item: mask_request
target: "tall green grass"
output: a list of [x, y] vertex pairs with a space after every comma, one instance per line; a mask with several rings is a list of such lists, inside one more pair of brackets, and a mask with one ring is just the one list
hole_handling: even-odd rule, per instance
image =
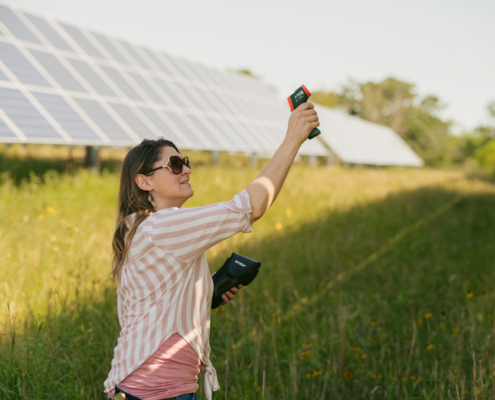
[[[211, 332], [212, 361], [217, 370], [222, 389], [213, 396], [217, 399], [495, 399], [494, 292], [495, 184], [473, 180], [458, 172], [433, 170], [312, 168], [295, 164], [276, 203], [254, 227], [253, 233], [237, 235], [206, 252], [213, 272], [233, 250], [263, 262], [259, 277], [229, 304], [212, 313]], [[4, 176], [0, 191], [0, 302], [4, 326], [0, 354], [0, 399], [100, 398], [119, 333], [114, 285], [108, 275], [110, 268], [110, 245], [115, 219], [118, 176], [109, 170], [99, 175], [82, 170], [72, 174], [49, 172], [19, 182]], [[184, 206], [196, 206], [229, 199], [255, 177], [260, 170], [248, 168], [248, 162], [224, 158], [217, 167], [202, 161], [190, 178], [196, 194]], [[199, 397], [205, 398], [200, 381]]]

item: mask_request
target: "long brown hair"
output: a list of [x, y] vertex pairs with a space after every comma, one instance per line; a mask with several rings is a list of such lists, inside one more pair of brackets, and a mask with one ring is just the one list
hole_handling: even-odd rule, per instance
[[[141, 143], [130, 150], [123, 161], [120, 180], [120, 186], [118, 198], [118, 214], [115, 233], [113, 237], [112, 244], [113, 257], [112, 258], [112, 274], [115, 281], [118, 282], [122, 266], [128, 254], [129, 245], [138, 227], [153, 211], [153, 207], [148, 199], [149, 192], [141, 190], [134, 181], [137, 174], [143, 174], [147, 175], [155, 163], [160, 159], [162, 147], [171, 147], [179, 152], [174, 143], [161, 137], [155, 140], [144, 139]], [[128, 229], [126, 222], [126, 218], [133, 213], [136, 213], [126, 238], [126, 233]]]

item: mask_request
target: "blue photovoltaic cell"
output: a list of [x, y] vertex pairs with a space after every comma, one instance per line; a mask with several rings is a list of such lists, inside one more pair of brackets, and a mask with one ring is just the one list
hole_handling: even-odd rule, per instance
[[210, 111], [215, 111], [215, 109], [210, 103], [211, 100], [209, 100], [201, 93], [204, 92], [200, 89], [195, 88], [191, 86], [187, 87], [188, 91], [194, 96], [195, 101], [199, 103], [200, 104], [202, 109]]
[[198, 137], [184, 121], [185, 118], [188, 118], [184, 115], [179, 115], [173, 112], [164, 111], [169, 118], [177, 127], [182, 134], [186, 135], [190, 141], [196, 147], [207, 146], [211, 144], [207, 142], [205, 143], [203, 139]]
[[8, 81], [9, 79], [0, 69], [0, 80], [6, 80]]
[[45, 37], [53, 46], [59, 49], [74, 52], [74, 50], [70, 46], [55, 30], [47, 21], [41, 18], [28, 14], [24, 14], [31, 22]]
[[158, 57], [154, 52], [146, 48], [142, 48], [151, 59], [157, 66], [159, 68], [164, 72], [169, 75], [173, 75], [172, 73], [166, 66]]
[[237, 121], [226, 121], [226, 124], [230, 125], [232, 128], [232, 132], [236, 132], [236, 134], [240, 137], [241, 137], [248, 143], [250, 148], [252, 148], [256, 149], [261, 148], [261, 144], [258, 140], [254, 138], [250, 131], [246, 129], [244, 125]]
[[140, 66], [146, 69], [153, 70], [150, 67], [130, 44], [123, 41], [119, 41], [119, 42], [124, 48], [131, 56], [131, 57], [135, 59]]
[[166, 82], [159, 78], [154, 78], [154, 80], [165, 94], [171, 99], [173, 103], [180, 107], [186, 107], [186, 106], [182, 100], [176, 93], [173, 89], [172, 87], [176, 88], [175, 87], [174, 84], [169, 82]]
[[193, 115], [187, 115], [190, 119], [202, 133], [212, 144], [217, 145], [223, 146], [222, 144], [204, 124], [201, 118], [198, 117]]
[[48, 53], [35, 50], [30, 50], [31, 53], [36, 59], [51, 76], [59, 83], [61, 87], [67, 90], [71, 90], [83, 92], [87, 92], [83, 87], [76, 79], [60, 62], [54, 55]]
[[264, 137], [276, 148], [278, 148], [282, 142], [283, 138], [283, 137], [279, 140], [276, 136], [276, 131], [274, 131], [274, 128], [269, 128], [265, 126], [258, 126], [257, 127], [261, 132]]
[[79, 73], [96, 91], [98, 93], [102, 95], [115, 96], [115, 94], [112, 90], [95, 71], [90, 65], [85, 62], [68, 58], [69, 61]]
[[15, 46], [8, 43], [0, 42], [0, 58], [2, 61], [22, 83], [46, 86], [51, 86], [43, 77]]
[[99, 66], [108, 76], [119, 88], [129, 98], [135, 100], [142, 100], [142, 98], [127, 81], [124, 77], [120, 72], [113, 68], [104, 66]]
[[213, 79], [204, 69], [201, 65], [194, 63], [189, 63], [189, 65], [196, 73], [199, 76], [201, 81], [208, 84], [218, 86], [218, 85]]
[[83, 33], [83, 32], [76, 27], [61, 23], [61, 25], [74, 40], [87, 54], [91, 56], [100, 58], [104, 58], [102, 55]]
[[137, 83], [144, 91], [154, 102], [164, 104], [165, 102], [147, 82], [141, 75], [134, 73], [129, 73], [134, 79]]
[[172, 65], [173, 69], [171, 69], [171, 71], [172, 75], [179, 76], [181, 76], [187, 78], [187, 75], [182, 71], [181, 70], [179, 66], [174, 62], [173, 58], [166, 54], [162, 53], [161, 54], [162, 58], [166, 59], [168, 62], [168, 63]]
[[176, 84], [179, 89], [188, 99], [192, 104], [195, 109], [201, 110], [205, 108], [193, 95], [190, 87], [187, 87], [179, 83]]
[[205, 109], [213, 111], [218, 111], [219, 105], [218, 106], [218, 101], [215, 95], [210, 91], [204, 91], [203, 89], [195, 88], [191, 88], [194, 92], [200, 99], [203, 105], [204, 104], [205, 105]]
[[209, 122], [216, 128], [217, 132], [222, 136], [229, 145], [236, 149], [241, 149], [247, 146], [242, 139], [237, 138], [237, 140], [234, 140], [235, 133], [226, 126], [225, 126], [223, 122], [212, 118], [208, 118]]
[[103, 108], [100, 104], [93, 100], [79, 99], [74, 99], [84, 111], [104, 133], [110, 140], [121, 141], [130, 141], [132, 140], [126, 132], [122, 128]]
[[101, 140], [97, 134], [93, 131], [81, 117], [61, 96], [48, 94], [38, 93], [33, 92], [33, 94], [39, 102], [68, 134], [73, 139], [97, 141]]
[[254, 138], [259, 142], [261, 146], [259, 147], [267, 149], [272, 149], [273, 147], [272, 143], [265, 136], [260, 130], [257, 126], [250, 124], [245, 124], [246, 128], [250, 131]]
[[230, 87], [224, 79], [222, 79], [222, 77], [215, 69], [207, 67], [204, 67], [204, 69], [208, 74], [215, 82], [218, 86], [220, 86], [224, 88], [229, 88], [230, 90]]
[[5, 113], [23, 133], [27, 138], [40, 139], [62, 139], [59, 134], [37, 110], [25, 96], [18, 90], [4, 88], [0, 88], [0, 107]]
[[0, 118], [0, 137], [5, 138], [17, 138], [17, 134], [16, 136], [15, 134]]
[[114, 59], [117, 62], [125, 64], [130, 65], [129, 62], [120, 52], [111, 42], [108, 38], [100, 34], [94, 33], [92, 33], [94, 37], [98, 40], [107, 51]]
[[36, 37], [15, 14], [12, 10], [0, 4], [0, 20], [6, 27], [17, 39], [31, 42], [36, 43], [41, 43]]
[[167, 139], [176, 142], [176, 144], [180, 144], [184, 143], [184, 140], [181, 140], [175, 133], [166, 123], [163, 118], [160, 117], [158, 113], [154, 110], [145, 108], [139, 108], [153, 124], [157, 128], [160, 130], [160, 134]]
[[195, 72], [190, 68], [189, 64], [190, 63], [178, 58], [174, 58], [173, 60], [175, 64], [177, 67], [186, 78], [194, 80], [200, 80]]
[[156, 136], [136, 114], [127, 106], [123, 104], [109, 103], [109, 104], [126, 123], [141, 139], [156, 139]]

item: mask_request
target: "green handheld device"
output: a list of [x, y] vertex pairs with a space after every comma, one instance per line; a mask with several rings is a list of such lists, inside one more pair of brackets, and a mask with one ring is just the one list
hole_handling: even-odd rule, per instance
[[[307, 101], [311, 94], [304, 85], [300, 86], [293, 94], [288, 97], [288, 102], [292, 112], [296, 108], [301, 104]], [[308, 139], [312, 139], [320, 134], [322, 132], [318, 128], [314, 128], [309, 135]]]

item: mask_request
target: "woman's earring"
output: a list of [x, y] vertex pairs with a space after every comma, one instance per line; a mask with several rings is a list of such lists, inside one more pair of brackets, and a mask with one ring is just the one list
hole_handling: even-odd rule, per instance
[[151, 191], [148, 197], [148, 201], [149, 200], [153, 207], [154, 208], [156, 208], [156, 204], [153, 200], [153, 195], [152, 197]]

